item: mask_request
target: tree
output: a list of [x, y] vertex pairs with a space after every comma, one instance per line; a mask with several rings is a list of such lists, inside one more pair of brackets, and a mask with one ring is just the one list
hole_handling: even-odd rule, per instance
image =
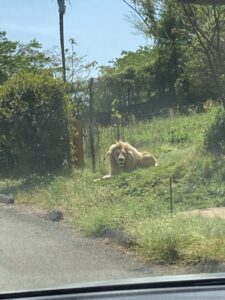
[[42, 45], [35, 40], [30, 41], [28, 44], [22, 44], [16, 41], [10, 41], [7, 37], [6, 32], [0, 32], [0, 84], [7, 80], [11, 76], [16, 73], [22, 71], [35, 71], [47, 68], [50, 61], [50, 57], [46, 53], [42, 51]]
[[66, 68], [65, 55], [64, 38], [64, 15], [66, 10], [65, 1], [66, 0], [57, 0], [58, 4], [59, 12], [59, 21], [60, 39], [61, 51], [62, 63], [63, 73], [63, 77], [64, 83], [66, 80]]
[[70, 147], [68, 125], [68, 99], [65, 98], [67, 93], [67, 86], [61, 79], [55, 79], [46, 72], [22, 72], [13, 76], [0, 87], [1, 110], [0, 111], [0, 168], [1, 172], [9, 170], [20, 172], [47, 172], [62, 168], [63, 164], [70, 161]]
[[218, 96], [224, 99], [225, 95], [224, 85], [225, 67], [225, 43], [224, 39], [225, 37], [225, 5], [221, 6], [207, 5], [208, 6], [192, 5], [180, 4], [182, 9], [183, 15], [187, 23], [190, 27], [193, 32], [195, 37], [193, 40], [192, 46], [195, 50], [204, 54], [211, 72], [212, 79], [215, 83], [218, 92]]
[[123, 0], [132, 10], [136, 15], [133, 15], [131, 20], [137, 29], [153, 40], [158, 49], [161, 54], [161, 56], [166, 58], [167, 79], [168, 87], [171, 99], [173, 99], [173, 104], [177, 104], [177, 97], [175, 87], [177, 78], [179, 77], [182, 72], [181, 59], [183, 55], [184, 47], [188, 47], [191, 42], [192, 36], [184, 23], [181, 15], [177, 13], [179, 4], [174, 0], [148, 0], [144, 1], [140, 0], [137, 1], [133, 0]]
[[218, 6], [210, 5], [200, 6], [202, 5], [188, 5], [176, 0], [137, 0], [123, 0], [132, 10], [138, 18], [132, 20], [136, 27], [147, 35], [153, 38], [156, 44], [171, 46], [171, 65], [173, 65], [173, 73], [171, 74], [172, 84], [176, 85], [175, 78], [180, 76], [177, 72], [179, 57], [179, 49], [182, 45], [182, 51], [185, 51], [184, 46], [193, 48], [195, 52], [201, 53], [205, 56], [210, 72], [211, 80], [213, 80], [217, 91], [217, 97], [225, 98], [224, 84], [225, 62], [225, 5]]

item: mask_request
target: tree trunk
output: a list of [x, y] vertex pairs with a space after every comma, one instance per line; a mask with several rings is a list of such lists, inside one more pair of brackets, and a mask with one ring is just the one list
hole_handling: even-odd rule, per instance
[[64, 39], [64, 22], [65, 4], [65, 0], [58, 0], [59, 12], [59, 20], [60, 36], [61, 54], [62, 59], [63, 77], [64, 82], [66, 82], [66, 73], [65, 56]]

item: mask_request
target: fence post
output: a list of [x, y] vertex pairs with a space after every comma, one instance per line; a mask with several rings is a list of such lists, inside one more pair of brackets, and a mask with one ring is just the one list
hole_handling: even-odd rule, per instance
[[94, 130], [93, 113], [93, 78], [90, 79], [89, 90], [89, 120], [90, 120], [89, 124], [90, 128], [89, 127], [90, 133], [90, 148], [91, 152], [92, 166], [92, 171], [95, 172], [96, 168], [96, 156], [95, 152], [94, 135]]
[[120, 125], [118, 120], [117, 119], [116, 128], [116, 139], [118, 142], [121, 138], [120, 131]]
[[73, 145], [75, 146], [75, 165], [79, 168], [83, 168], [84, 166], [84, 157], [83, 148], [84, 130], [84, 126], [83, 121], [79, 120], [75, 120], [77, 121], [74, 121], [74, 127], [76, 131], [76, 133], [74, 133]]
[[170, 209], [171, 217], [172, 219], [173, 211], [173, 200], [172, 185], [172, 178], [171, 176], [169, 182], [170, 180]]

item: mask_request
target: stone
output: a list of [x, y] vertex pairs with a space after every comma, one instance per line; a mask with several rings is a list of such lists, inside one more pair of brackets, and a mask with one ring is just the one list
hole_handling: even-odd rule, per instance
[[104, 228], [96, 235], [98, 237], [111, 239], [112, 240], [123, 246], [128, 247], [132, 247], [136, 245], [137, 243], [137, 239], [129, 235], [123, 231], [118, 229]]
[[0, 194], [0, 203], [7, 204], [14, 204], [15, 203], [15, 199], [11, 196], [3, 194]]
[[57, 222], [64, 219], [63, 213], [59, 210], [55, 209], [53, 209], [46, 215], [46, 219], [54, 222]]

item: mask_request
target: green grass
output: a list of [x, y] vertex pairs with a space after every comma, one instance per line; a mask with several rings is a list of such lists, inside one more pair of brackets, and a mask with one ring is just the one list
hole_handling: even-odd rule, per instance
[[218, 218], [208, 219], [206, 222], [206, 219], [202, 217], [185, 217], [181, 215], [178, 215], [172, 218], [167, 217], [145, 220], [141, 222], [137, 222], [133, 228], [132, 233], [139, 236], [138, 251], [149, 261], [153, 260], [159, 262], [167, 262], [172, 263], [183, 262], [191, 264], [196, 264], [207, 259], [211, 259], [224, 260], [225, 258], [224, 252], [225, 240], [225, 222]]
[[[188, 116], [180, 116], [163, 119], [155, 119], [150, 122], [137, 123], [136, 126], [123, 128], [123, 133], [127, 141], [142, 150], [152, 151], [159, 161], [159, 167], [150, 169], [140, 169], [131, 173], [123, 174], [109, 180], [94, 182], [94, 179], [107, 172], [107, 162], [103, 160], [105, 151], [112, 142], [111, 128], [100, 128], [100, 139], [97, 168], [95, 175], [87, 168], [83, 171], [76, 171], [72, 174], [66, 175], [31, 176], [27, 178], [13, 179], [1, 179], [0, 184], [0, 193], [12, 193], [16, 198], [18, 203], [28, 203], [43, 207], [47, 209], [55, 207], [60, 208], [64, 213], [67, 221], [73, 224], [85, 235], [96, 235], [104, 229], [121, 229], [137, 238], [137, 246], [133, 249], [148, 261], [178, 263], [196, 263], [206, 258], [225, 260], [225, 255], [223, 251], [225, 243], [225, 221], [221, 219], [208, 219], [201, 217], [185, 217], [182, 212], [191, 209], [225, 205], [225, 164], [221, 163], [221, 158], [213, 156], [205, 151], [203, 145], [204, 135], [215, 116], [215, 110], [203, 114]], [[170, 217], [170, 178], [172, 178], [173, 200], [173, 218]]]

